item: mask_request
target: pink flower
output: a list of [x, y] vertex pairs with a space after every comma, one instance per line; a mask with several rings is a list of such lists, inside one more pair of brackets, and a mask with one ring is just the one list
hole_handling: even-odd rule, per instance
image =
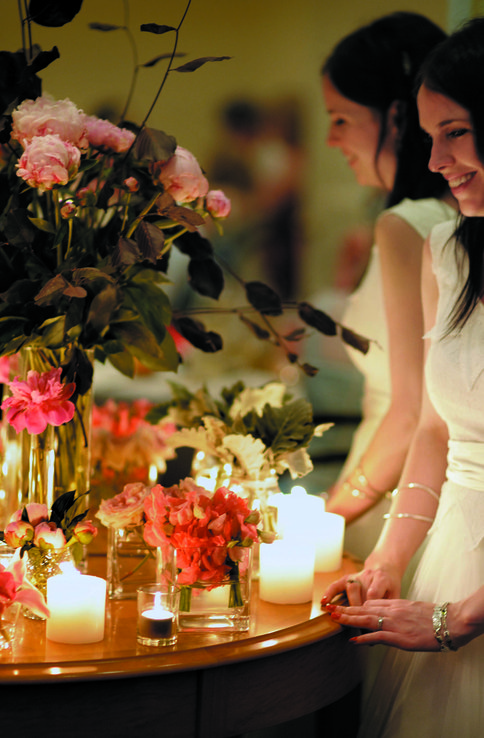
[[80, 150], [72, 144], [63, 140], [57, 135], [48, 135], [41, 137], [36, 137], [28, 144], [17, 165], [17, 175], [23, 179], [32, 187], [38, 188], [41, 192], [52, 189], [57, 184], [66, 185], [77, 173], [80, 163]]
[[2, 356], [0, 359], [0, 383], [4, 384], [8, 382], [10, 378], [10, 356]]
[[140, 525], [143, 519], [144, 503], [145, 498], [150, 494], [150, 488], [139, 482], [126, 484], [123, 491], [114, 497], [110, 499], [102, 501], [96, 515], [105, 526], [115, 528], [122, 528], [132, 526]]
[[47, 607], [43, 596], [29, 581], [25, 575], [25, 563], [23, 558], [15, 561], [6, 568], [0, 564], [0, 617], [5, 609], [14, 603], [18, 602], [26, 606], [38, 615], [46, 617], [49, 617], [50, 613]]
[[84, 520], [76, 524], [73, 531], [73, 537], [78, 541], [83, 544], [89, 544], [96, 535], [97, 535], [98, 531], [97, 529], [90, 520]]
[[44, 431], [48, 424], [58, 426], [70, 421], [73, 417], [75, 412], [75, 406], [69, 399], [75, 391], [75, 383], [62, 384], [60, 380], [62, 368], [54, 368], [41, 374], [36, 371], [28, 371], [27, 381], [22, 381], [17, 377], [9, 385], [12, 396], [5, 399], [0, 407], [7, 412], [7, 421], [12, 424], [18, 433], [25, 428], [31, 434], [38, 434]]
[[231, 209], [231, 200], [226, 196], [222, 190], [210, 190], [207, 195], [205, 203], [207, 211], [215, 218], [225, 218], [229, 216]]
[[71, 200], [66, 200], [62, 205], [60, 209], [60, 213], [62, 218], [67, 219], [72, 218], [76, 214], [77, 210], [76, 204]]
[[208, 194], [209, 183], [192, 153], [178, 145], [171, 159], [164, 162], [157, 162], [153, 165], [152, 173], [155, 184], [160, 185], [172, 196], [177, 203], [188, 203]]
[[63, 530], [57, 527], [56, 523], [52, 522], [51, 523], [43, 522], [35, 527], [34, 534], [34, 545], [43, 550], [54, 549], [58, 550], [64, 548], [66, 544], [66, 539]]
[[5, 527], [4, 534], [5, 543], [13, 548], [17, 548], [21, 547], [26, 543], [34, 539], [34, 527], [26, 521], [19, 520], [17, 521], [12, 521]]
[[24, 148], [36, 137], [43, 137], [54, 134], [64, 141], [72, 144], [82, 150], [87, 149], [89, 144], [83, 112], [76, 107], [69, 99], [57, 101], [47, 94], [34, 100], [29, 99], [22, 102], [12, 114], [13, 125], [12, 132], [12, 138], [19, 141]]
[[123, 183], [128, 192], [133, 193], [139, 191], [140, 187], [139, 181], [134, 177], [130, 176], [130, 177], [126, 178]]
[[127, 129], [120, 128], [109, 121], [92, 116], [85, 115], [84, 120], [87, 130], [89, 144], [94, 148], [104, 151], [112, 151], [121, 153], [129, 149], [135, 138], [135, 134]]
[[24, 509], [26, 510], [28, 521], [34, 526], [38, 525], [41, 522], [47, 522], [49, 518], [49, 510], [47, 505], [39, 503], [28, 503], [25, 507], [17, 510], [11, 517], [10, 521], [21, 521]]

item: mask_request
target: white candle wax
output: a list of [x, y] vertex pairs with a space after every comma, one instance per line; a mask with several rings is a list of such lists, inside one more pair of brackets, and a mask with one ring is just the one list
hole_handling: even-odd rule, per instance
[[323, 498], [307, 493], [303, 486], [294, 486], [290, 494], [279, 493], [270, 498], [269, 503], [277, 508], [277, 529], [282, 538], [290, 534], [300, 535], [311, 539], [317, 537], [322, 517], [325, 511], [325, 503]]
[[316, 572], [330, 572], [335, 571], [341, 568], [345, 528], [345, 520], [343, 516], [333, 513], [327, 513], [325, 512], [320, 521], [318, 536], [316, 540], [316, 559], [315, 568]]
[[161, 607], [155, 605], [152, 609], [143, 611], [140, 616], [138, 622], [138, 634], [144, 638], [157, 639], [172, 639], [175, 633], [175, 617], [174, 613]]
[[106, 580], [97, 577], [68, 572], [47, 579], [47, 605], [50, 611], [50, 616], [47, 620], [46, 637], [50, 640], [62, 643], [77, 644], [100, 642], [104, 637], [106, 588]]
[[315, 550], [314, 542], [298, 537], [290, 536], [281, 540], [277, 540], [270, 544], [261, 544], [260, 549], [260, 564], [259, 595], [261, 599], [278, 604], [292, 604], [308, 602], [312, 600], [314, 578]]

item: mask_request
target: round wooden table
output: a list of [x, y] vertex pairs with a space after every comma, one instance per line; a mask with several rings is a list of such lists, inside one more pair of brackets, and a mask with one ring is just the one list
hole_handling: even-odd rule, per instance
[[[350, 635], [321, 611], [319, 603], [326, 586], [341, 573], [316, 574], [313, 602], [300, 605], [275, 605], [259, 599], [257, 581], [253, 585], [250, 632], [234, 634], [205, 634], [181, 633], [175, 646], [155, 649], [141, 646], [136, 641], [136, 604], [134, 600], [107, 601], [105, 639], [97, 644], [67, 645], [51, 642], [45, 638], [45, 622], [20, 619], [18, 635], [11, 656], [0, 658], [0, 723], [3, 735], [25, 735], [29, 730], [50, 738], [114, 738], [150, 736], [164, 738], [227, 738], [287, 721], [338, 704], [357, 689], [361, 678], [357, 649], [348, 642]], [[105, 576], [105, 557], [89, 556], [89, 573]], [[357, 571], [358, 563], [345, 556], [342, 570], [349, 572]], [[346, 707], [338, 718], [344, 731], [338, 735], [351, 735], [343, 728], [348, 716]]]

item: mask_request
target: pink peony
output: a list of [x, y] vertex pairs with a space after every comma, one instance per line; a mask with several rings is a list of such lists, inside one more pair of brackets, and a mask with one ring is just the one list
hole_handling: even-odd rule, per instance
[[39, 616], [49, 617], [50, 613], [47, 607], [43, 596], [29, 581], [25, 575], [25, 563], [23, 558], [15, 561], [6, 568], [0, 564], [0, 617], [5, 609], [16, 602], [25, 605]]
[[127, 129], [120, 128], [109, 121], [92, 116], [85, 115], [84, 120], [87, 130], [89, 144], [94, 148], [104, 151], [113, 151], [119, 153], [125, 152], [129, 149], [135, 138], [135, 134]]
[[97, 529], [90, 520], [84, 520], [76, 524], [73, 531], [73, 537], [78, 541], [83, 544], [89, 544], [96, 535], [97, 535], [98, 531]]
[[19, 141], [24, 148], [36, 137], [44, 137], [54, 133], [64, 141], [72, 144], [82, 150], [87, 149], [89, 144], [83, 112], [76, 107], [69, 99], [57, 101], [47, 94], [34, 100], [29, 99], [22, 102], [12, 114], [13, 125], [12, 132], [12, 138]]
[[1, 406], [2, 410], [7, 410], [7, 421], [12, 424], [18, 433], [25, 428], [31, 434], [38, 434], [44, 431], [48, 424], [58, 426], [70, 421], [73, 417], [75, 412], [75, 406], [69, 399], [75, 391], [75, 383], [62, 384], [60, 380], [61, 368], [54, 368], [41, 374], [36, 371], [28, 371], [27, 381], [22, 381], [17, 377], [9, 385], [12, 396], [5, 399]]
[[103, 500], [96, 515], [105, 526], [115, 528], [121, 528], [140, 525], [143, 519], [144, 503], [145, 498], [150, 494], [150, 488], [139, 482], [126, 484], [123, 491], [111, 499]]
[[41, 137], [36, 137], [28, 144], [17, 165], [17, 175], [23, 179], [32, 187], [38, 188], [41, 192], [52, 189], [57, 184], [66, 185], [77, 173], [80, 163], [80, 150], [72, 144], [63, 140], [57, 135], [48, 135]]
[[193, 154], [178, 145], [175, 152], [171, 158], [165, 162], [157, 162], [153, 165], [152, 172], [155, 184], [160, 185], [173, 197], [176, 202], [181, 204], [191, 202], [200, 197], [205, 197], [208, 192], [209, 184]]
[[41, 522], [47, 522], [49, 518], [49, 510], [47, 505], [39, 503], [28, 503], [25, 507], [17, 510], [11, 517], [10, 521], [20, 521], [22, 518], [23, 510], [25, 509], [27, 514], [28, 520], [34, 527]]
[[207, 211], [215, 218], [224, 218], [228, 217], [231, 211], [231, 200], [226, 196], [222, 190], [210, 190], [207, 195], [205, 203]]
[[17, 521], [12, 521], [5, 527], [4, 534], [5, 543], [13, 548], [17, 548], [21, 547], [26, 543], [32, 540], [34, 536], [34, 527], [26, 521], [19, 520]]
[[35, 527], [34, 534], [34, 545], [43, 550], [54, 549], [59, 550], [64, 548], [66, 544], [66, 539], [63, 530], [57, 527], [56, 523], [52, 522], [51, 523], [43, 522]]

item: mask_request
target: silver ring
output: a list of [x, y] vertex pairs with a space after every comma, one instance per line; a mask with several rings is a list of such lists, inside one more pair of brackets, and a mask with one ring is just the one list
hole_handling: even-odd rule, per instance
[[377, 631], [381, 631], [383, 628], [383, 626], [384, 618], [380, 616], [378, 619], [378, 624]]

